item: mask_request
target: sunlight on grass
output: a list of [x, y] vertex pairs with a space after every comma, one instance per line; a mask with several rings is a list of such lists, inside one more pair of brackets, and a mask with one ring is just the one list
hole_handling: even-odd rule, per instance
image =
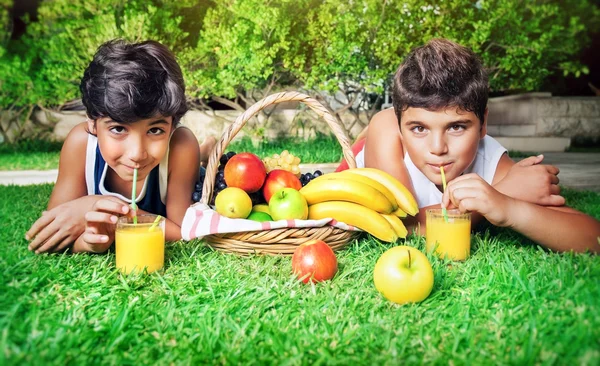
[[[66, 363], [96, 364], [169, 363], [342, 364], [447, 364], [451, 358], [454, 364], [599, 364], [598, 341], [600, 335], [600, 261], [591, 255], [549, 253], [507, 230], [492, 230], [473, 236], [473, 256], [464, 263], [451, 263], [429, 256], [435, 272], [435, 283], [432, 294], [421, 304], [398, 306], [383, 299], [373, 287], [372, 270], [379, 256], [394, 244], [382, 244], [370, 237], [359, 239], [338, 253], [339, 272], [332, 281], [313, 286], [301, 284], [292, 277], [290, 257], [236, 256], [213, 251], [200, 241], [167, 243], [165, 270], [155, 274], [123, 276], [115, 270], [114, 251], [104, 255], [33, 255], [27, 251], [23, 233], [45, 206], [52, 186], [0, 187], [1, 274], [0, 321], [3, 364]], [[568, 201], [584, 207], [595, 207], [594, 216], [599, 217], [600, 194], [566, 191]], [[424, 250], [424, 240], [411, 236], [405, 243]]]

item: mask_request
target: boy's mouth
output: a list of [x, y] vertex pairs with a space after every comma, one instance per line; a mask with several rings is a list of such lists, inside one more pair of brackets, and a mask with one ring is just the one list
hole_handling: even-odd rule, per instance
[[444, 171], [446, 172], [450, 170], [453, 165], [452, 161], [447, 163], [435, 164], [427, 164], [433, 171], [439, 174], [441, 173], [441, 171], [440, 167], [444, 166]]

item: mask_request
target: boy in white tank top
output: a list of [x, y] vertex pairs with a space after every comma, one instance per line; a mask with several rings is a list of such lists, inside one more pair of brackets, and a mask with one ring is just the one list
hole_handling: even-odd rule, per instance
[[[425, 45], [414, 49], [401, 64], [395, 75], [393, 85], [393, 108], [382, 111], [374, 116], [366, 132], [364, 146], [357, 156], [357, 165], [381, 169], [396, 177], [411, 190], [419, 205], [419, 212], [413, 220], [406, 223], [410, 231], [425, 234], [425, 212], [427, 208], [455, 207], [472, 213], [474, 225], [483, 217], [496, 226], [510, 227], [549, 249], [559, 251], [584, 251], [599, 252], [600, 222], [589, 216], [565, 206], [565, 201], [560, 192], [557, 167], [540, 164], [544, 156], [531, 157], [516, 163], [509, 158], [504, 147], [486, 134], [488, 87], [487, 76], [479, 59], [471, 50], [445, 39], [434, 39]], [[447, 190], [442, 193], [441, 166], [448, 182]]]

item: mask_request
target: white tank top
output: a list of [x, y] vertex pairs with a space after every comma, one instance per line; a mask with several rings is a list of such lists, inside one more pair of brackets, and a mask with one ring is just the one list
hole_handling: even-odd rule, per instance
[[[476, 156], [472, 164], [467, 168], [463, 174], [475, 173], [482, 177], [487, 183], [492, 184], [498, 163], [501, 157], [507, 150], [500, 143], [490, 136], [486, 135], [480, 142]], [[413, 163], [408, 154], [405, 154], [404, 160], [412, 183], [415, 190], [417, 203], [420, 208], [440, 204], [442, 197], [442, 193], [433, 182], [430, 181]], [[364, 148], [356, 155], [356, 161], [357, 167], [364, 167]]]

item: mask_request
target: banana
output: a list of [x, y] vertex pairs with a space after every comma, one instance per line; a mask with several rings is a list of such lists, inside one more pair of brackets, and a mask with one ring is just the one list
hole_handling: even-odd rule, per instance
[[380, 192], [369, 185], [353, 180], [339, 178], [341, 179], [316, 179], [308, 183], [307, 185], [300, 189], [300, 193], [305, 197], [309, 205], [327, 201], [347, 201], [362, 205], [377, 212], [388, 214], [394, 211], [392, 203]]
[[252, 212], [262, 212], [270, 215], [269, 206], [266, 204], [257, 204], [252, 207]]
[[309, 210], [308, 219], [315, 219], [332, 218], [338, 221], [354, 226], [363, 230], [383, 241], [390, 242], [396, 241], [398, 237], [395, 231], [386, 219], [381, 215], [375, 211], [359, 204], [342, 201], [326, 201], [318, 203], [309, 206]]
[[398, 206], [396, 198], [388, 188], [382, 184], [367, 176], [349, 173], [345, 173], [345, 171], [341, 171], [341, 172], [330, 174], [332, 179], [340, 177], [347, 179], [355, 180], [363, 183], [367, 184], [376, 189], [386, 196], [386, 197], [392, 204], [394, 211], [398, 209]]
[[403, 223], [396, 215], [392, 214], [391, 215], [381, 214], [388, 222], [392, 227], [399, 238], [406, 238], [406, 236], [408, 232], [404, 224]]
[[400, 208], [399, 208], [393, 212], [393, 214], [400, 218], [406, 218], [408, 214]]
[[415, 216], [419, 211], [417, 202], [408, 189], [399, 181], [388, 173], [378, 169], [372, 168], [356, 168], [345, 170], [345, 172], [367, 176], [379, 182], [388, 188], [392, 193], [396, 199], [397, 203], [400, 208], [411, 216]]

